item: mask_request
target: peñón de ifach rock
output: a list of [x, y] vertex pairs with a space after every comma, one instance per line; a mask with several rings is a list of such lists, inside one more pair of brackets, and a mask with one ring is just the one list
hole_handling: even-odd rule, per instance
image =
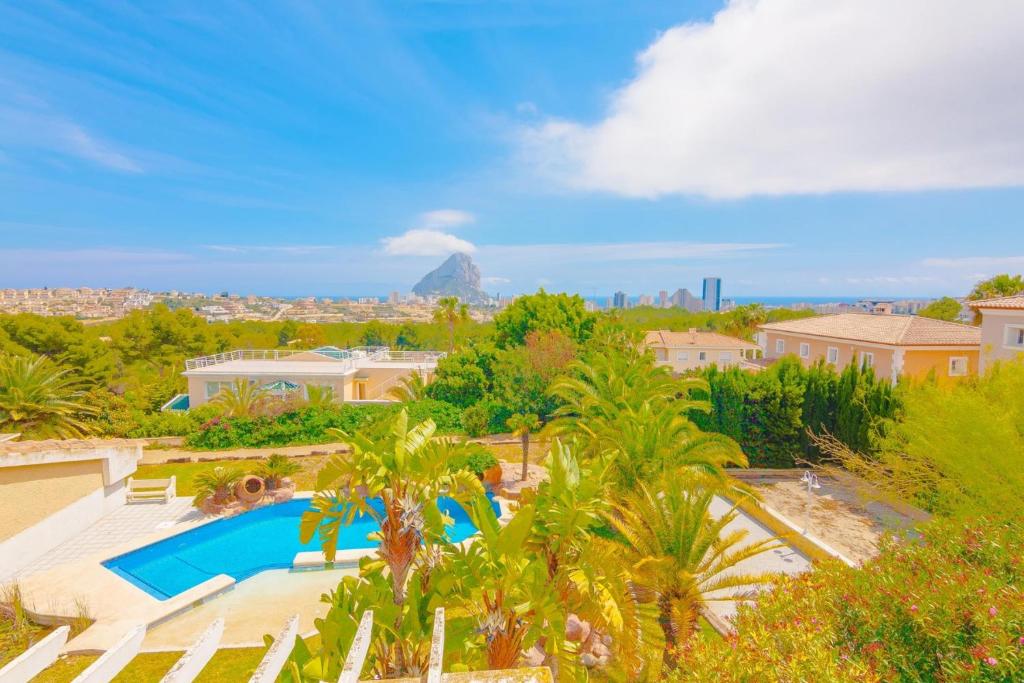
[[469, 256], [463, 253], [454, 253], [443, 263], [437, 268], [426, 275], [413, 288], [413, 292], [420, 296], [457, 296], [464, 302], [474, 304], [484, 303], [488, 300], [488, 296], [480, 287], [480, 271]]

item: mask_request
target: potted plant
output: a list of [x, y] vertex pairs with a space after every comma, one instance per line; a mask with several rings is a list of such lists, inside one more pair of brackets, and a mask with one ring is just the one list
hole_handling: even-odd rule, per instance
[[474, 473], [477, 477], [492, 486], [499, 484], [502, 478], [502, 472], [500, 463], [490, 450], [479, 444], [467, 444], [460, 454], [448, 460], [448, 467], [451, 472], [467, 469]]
[[256, 468], [255, 474], [264, 479], [267, 491], [274, 491], [280, 488], [284, 485], [286, 479], [297, 472], [302, 468], [298, 464], [284, 455], [280, 454], [272, 454]]
[[221, 507], [226, 505], [232, 501], [235, 486], [244, 475], [239, 469], [216, 467], [211, 470], [198, 473], [193, 480], [193, 485], [196, 491], [192, 504], [202, 509], [212, 506]]

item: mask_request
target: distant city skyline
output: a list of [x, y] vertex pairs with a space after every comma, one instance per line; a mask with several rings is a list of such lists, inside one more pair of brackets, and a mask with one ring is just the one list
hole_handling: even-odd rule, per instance
[[[233, 4], [214, 0], [190, 7], [68, 3], [0, 3], [0, 287], [134, 287], [286, 295], [381, 295], [410, 287], [454, 250], [473, 254], [488, 292], [569, 291], [587, 296], [697, 289], [706, 273], [724, 278], [723, 296], [959, 296], [987, 275], [1024, 271], [1024, 68], [1024, 3], [994, 3], [984, 12], [968, 12], [955, 0], [835, 0], [779, 0], [604, 3], [540, 0], [512, 3], [330, 2]], [[864, 59], [865, 36], [871, 36], [871, 59]]]

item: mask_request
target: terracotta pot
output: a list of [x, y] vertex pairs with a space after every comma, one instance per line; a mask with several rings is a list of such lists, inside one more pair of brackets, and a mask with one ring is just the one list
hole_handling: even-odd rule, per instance
[[254, 503], [262, 499], [266, 493], [266, 487], [263, 479], [254, 475], [246, 475], [236, 484], [235, 491], [236, 498], [245, 503]]
[[502, 465], [498, 464], [484, 471], [483, 476], [483, 481], [487, 484], [493, 487], [498, 485], [502, 482], [503, 474]]

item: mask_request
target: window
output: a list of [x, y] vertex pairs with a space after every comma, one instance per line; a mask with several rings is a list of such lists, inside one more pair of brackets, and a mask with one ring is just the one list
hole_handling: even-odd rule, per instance
[[967, 374], [968, 366], [968, 357], [951, 357], [949, 360], [949, 376], [963, 376]]
[[705, 362], [707, 358], [707, 353], [704, 351], [700, 351], [698, 355], [698, 360], [702, 362]]
[[776, 342], [775, 347], [776, 353], [781, 354], [785, 353], [785, 341], [779, 338]]
[[807, 343], [801, 343], [799, 347], [799, 356], [802, 358], [808, 358], [810, 355], [810, 345]]
[[220, 390], [220, 382], [205, 382], [206, 392], [206, 398], [209, 399], [213, 398]]
[[828, 363], [834, 364], [838, 364], [839, 350], [837, 347], [828, 347], [827, 352], [826, 359]]
[[677, 353], [677, 361], [688, 361], [688, 352], [686, 351], [682, 351]]
[[724, 363], [731, 362], [732, 358], [731, 352], [719, 352], [719, 360]]
[[1024, 349], [1024, 326], [1011, 326], [1006, 326], [1005, 339], [1006, 346], [1016, 348], [1020, 348]]
[[874, 367], [874, 354], [871, 352], [863, 352], [861, 355], [861, 360], [863, 368], [870, 368]]

